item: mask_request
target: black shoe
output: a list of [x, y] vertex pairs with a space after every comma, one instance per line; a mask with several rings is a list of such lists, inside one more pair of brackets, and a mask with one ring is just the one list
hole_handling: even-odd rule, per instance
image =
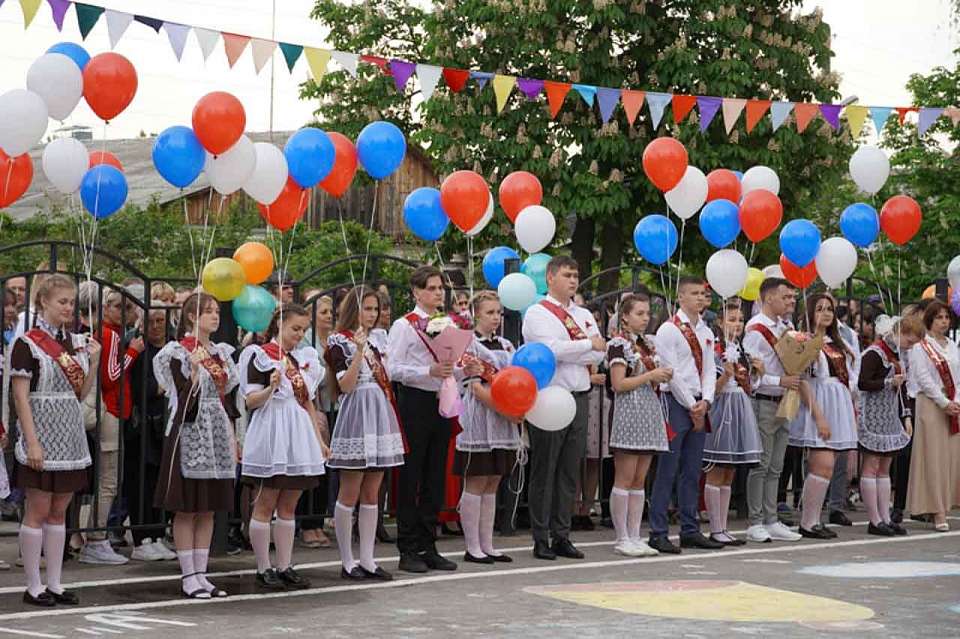
[[680, 536], [680, 544], [681, 548], [694, 548], [715, 550], [724, 548], [725, 544], [706, 537], [702, 533], [698, 531], [696, 532], [683, 535]]
[[853, 524], [847, 515], [843, 512], [839, 510], [832, 510], [829, 515], [829, 523], [844, 526], [852, 526]]
[[422, 554], [421, 557], [428, 568], [432, 570], [453, 571], [457, 570], [457, 564], [454, 562], [442, 556], [435, 550], [431, 551], [428, 551]]
[[75, 591], [68, 590], [64, 589], [62, 593], [57, 593], [47, 588], [45, 592], [53, 598], [56, 604], [67, 605], [77, 605], [80, 603], [79, 598]]
[[673, 544], [665, 535], [661, 537], [651, 537], [648, 543], [649, 547], [663, 554], [681, 554], [681, 548]]
[[464, 533], [463, 532], [459, 525], [455, 528], [452, 527], [445, 522], [441, 524], [441, 530], [442, 534], [449, 536], [458, 536], [462, 537]]
[[560, 538], [553, 541], [551, 548], [556, 556], [573, 559], [584, 559], [584, 554], [576, 548], [568, 538]]
[[394, 580], [392, 574], [377, 565], [375, 571], [369, 571], [361, 566], [358, 566], [366, 579], [371, 580], [390, 581]]
[[260, 588], [270, 590], [286, 590], [286, 584], [280, 577], [276, 569], [270, 568], [261, 573], [257, 573], [255, 581], [257, 587]]
[[311, 588], [311, 583], [309, 579], [301, 576], [296, 572], [292, 566], [290, 566], [282, 571], [278, 571], [278, 576], [282, 582], [286, 585], [287, 589], [292, 590], [299, 590]]
[[473, 555], [468, 551], [464, 553], [463, 560], [465, 562], [471, 563], [486, 564], [492, 564], [496, 562], [492, 557], [484, 555], [483, 557], [478, 557]]
[[557, 556], [546, 541], [539, 540], [535, 540], [534, 545], [533, 554], [535, 558], [545, 560], [556, 560]]
[[602, 527], [609, 529], [614, 529], [615, 526], [611, 517], [603, 517], [600, 523]]
[[[580, 531], [585, 530], [584, 525], [584, 521], [585, 517], [581, 515], [572, 515], [571, 520], [570, 531]], [[587, 516], [586, 519], [590, 519]]]
[[896, 536], [896, 532], [892, 527], [882, 521], [880, 524], [875, 525], [872, 523], [868, 523], [867, 533], [873, 535], [888, 537]]
[[41, 607], [55, 607], [56, 602], [52, 595], [48, 591], [44, 591], [35, 597], [30, 594], [29, 591], [25, 591], [23, 597], [23, 603]]
[[817, 528], [827, 535], [829, 539], [834, 539], [838, 537], [838, 535], [836, 532], [820, 523]]
[[[355, 565], [349, 572], [343, 566], [341, 569], [341, 578], [353, 581], [361, 581], [366, 579], [366, 576], [359, 565]], [[426, 570], [422, 571], [426, 573]]]
[[417, 554], [407, 552], [409, 553], [402, 553], [401, 556], [398, 567], [402, 571], [412, 573], [424, 573], [428, 572], [429, 568], [426, 562]]
[[814, 539], [825, 540], [832, 538], [825, 528], [816, 525], [811, 531], [802, 527], [799, 527], [799, 532], [802, 537]]
[[746, 544], [746, 540], [739, 539], [732, 536], [725, 532], [722, 537], [715, 534], [710, 535], [709, 539], [724, 546], [741, 546]]
[[911, 514], [910, 519], [914, 521], [925, 523], [932, 523], [933, 519], [932, 515], [928, 514]]
[[487, 555], [496, 563], [510, 563], [513, 561], [511, 557], [505, 554], [499, 554], [497, 555]]
[[378, 525], [376, 532], [376, 539], [380, 542], [386, 544], [391, 544], [395, 542], [395, 540], [389, 533], [381, 521]]
[[895, 522], [891, 522], [887, 524], [894, 532], [898, 536], [906, 536], [909, 532], [899, 523]]
[[903, 519], [903, 513], [902, 509], [897, 508], [893, 508], [890, 515], [892, 523], [897, 524], [902, 523]]

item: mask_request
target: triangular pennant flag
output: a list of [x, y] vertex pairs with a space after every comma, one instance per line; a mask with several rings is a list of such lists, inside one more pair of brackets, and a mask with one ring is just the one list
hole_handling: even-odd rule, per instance
[[415, 63], [405, 61], [397, 59], [390, 60], [390, 69], [394, 78], [395, 86], [399, 92], [403, 92], [407, 82], [412, 75], [416, 67]]
[[660, 123], [662, 119], [665, 108], [672, 101], [672, 95], [664, 93], [646, 92], [646, 99], [652, 120], [652, 125], [654, 130], [658, 129]]
[[672, 107], [675, 123], [680, 124], [687, 116], [696, 104], [696, 97], [691, 95], [674, 94], [672, 98]]
[[918, 135], [924, 135], [926, 132], [944, 112], [944, 108], [938, 108], [924, 107], [919, 110], [918, 131]]
[[453, 92], [458, 93], [463, 90], [470, 76], [470, 72], [467, 70], [451, 68], [444, 68], [442, 74], [447, 85]]
[[867, 116], [869, 112], [869, 108], [861, 105], [849, 105], [844, 111], [853, 137], [857, 139], [860, 135]]
[[392, 74], [389, 68], [387, 59], [379, 56], [367, 55], [361, 55], [359, 59], [360, 61], [377, 66], [384, 75], [390, 76]]
[[228, 66], [232, 69], [252, 38], [248, 36], [222, 32], [224, 44], [224, 49], [228, 62]]
[[748, 100], [746, 107], [746, 129], [747, 133], [751, 132], [763, 117], [771, 105], [771, 100]]
[[591, 85], [577, 84], [573, 84], [572, 88], [578, 92], [588, 107], [592, 107], [594, 103], [597, 91], [597, 87]]
[[954, 107], [949, 107], [945, 109], [944, 114], [952, 120], [953, 126], [957, 126], [960, 122], [960, 108]]
[[356, 77], [358, 60], [358, 54], [339, 51], [333, 51], [329, 54], [337, 63], [353, 77]]
[[175, 23], [165, 22], [163, 27], [166, 32], [173, 51], [178, 61], [181, 60], [186, 40], [190, 30], [190, 26]]
[[809, 124], [819, 111], [818, 105], [814, 103], [795, 103], [794, 110], [796, 117], [796, 121], [797, 131], [802, 134]]
[[899, 118], [899, 124], [903, 125], [905, 121], [906, 115], [911, 112], [915, 112], [918, 110], [917, 107], [897, 107], [896, 110], [898, 114]]
[[111, 48], [115, 48], [117, 44], [133, 20], [133, 15], [126, 13], [105, 9], [105, 16], [107, 23], [109, 37], [111, 44]]
[[600, 112], [602, 123], [607, 123], [610, 119], [620, 99], [620, 89], [601, 87], [597, 89], [597, 100]]
[[425, 101], [430, 99], [438, 83], [441, 74], [442, 68], [439, 66], [423, 64], [416, 64], [416, 72], [420, 82], [421, 92], [423, 100]]
[[218, 31], [194, 27], [193, 30], [201, 50], [204, 61], [206, 62], [215, 47], [220, 36], [220, 32]]
[[71, 3], [70, 0], [48, 0], [52, 11], [54, 21], [57, 27], [58, 31], [62, 31], [65, 15]]
[[304, 47], [304, 55], [307, 61], [315, 82], [320, 82], [327, 70], [327, 65], [333, 54], [330, 50], [320, 49], [309, 47]]
[[20, 3], [24, 19], [24, 29], [28, 28], [34, 19], [39, 9], [42, 0], [20, 0]]
[[528, 100], [536, 99], [537, 97], [543, 89], [544, 84], [543, 80], [528, 78], [517, 78], [517, 88], [525, 95]]
[[163, 21], [158, 19], [146, 16], [140, 15], [134, 15], [134, 20], [143, 24], [153, 29], [158, 34], [163, 25]]
[[775, 132], [785, 121], [788, 116], [794, 109], [794, 102], [776, 101], [778, 102], [772, 102], [771, 109], [772, 131]]
[[281, 42], [279, 46], [281, 50], [288, 68], [288, 71], [292, 73], [294, 67], [303, 51], [303, 46], [289, 43]]
[[629, 125], [633, 125], [644, 103], [645, 95], [645, 91], [629, 90], [625, 89], [621, 91], [621, 98]]
[[843, 105], [829, 104], [820, 104], [820, 110], [824, 118], [836, 132], [839, 128], [839, 118]]
[[878, 136], [881, 134], [892, 111], [892, 107], [878, 107], [874, 106], [869, 108], [876, 132]]
[[700, 129], [701, 133], [705, 132], [721, 107], [722, 101], [720, 97], [706, 96], [698, 96], [697, 101], [700, 117]]
[[516, 82], [516, 77], [497, 74], [493, 79], [492, 84], [495, 93], [498, 113], [502, 111], [509, 96]]
[[572, 84], [553, 81], [544, 81], [544, 88], [546, 93], [551, 114], [551, 118], [555, 118], [559, 112], [567, 95], [571, 88]]
[[271, 60], [272, 56], [276, 49], [277, 45], [276, 41], [259, 39], [253, 38], [251, 45], [255, 70], [258, 75], [261, 72], [267, 62]]
[[726, 133], [730, 135], [741, 113], [745, 107], [747, 102], [745, 99], [731, 98], [722, 98], [722, 112]]
[[85, 40], [105, 10], [101, 7], [79, 3], [75, 3], [75, 7], [78, 26], [82, 39]]
[[476, 80], [479, 88], [481, 91], [485, 87], [488, 81], [493, 78], [495, 74], [487, 72], [476, 71], [470, 73], [470, 77]]

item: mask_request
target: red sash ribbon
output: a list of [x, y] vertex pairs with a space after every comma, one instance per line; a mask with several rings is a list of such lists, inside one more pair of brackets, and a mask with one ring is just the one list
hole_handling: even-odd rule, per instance
[[566, 309], [557, 304], [544, 299], [540, 301], [540, 304], [559, 320], [567, 331], [571, 340], [579, 340], [588, 339], [588, 337], [571, 316]]
[[898, 375], [902, 374], [902, 367], [897, 354], [886, 342], [887, 341], [880, 339], [874, 345], [879, 349], [880, 349], [886, 358], [894, 368], [894, 374]]
[[849, 372], [844, 351], [832, 343], [824, 343], [822, 348], [823, 352], [827, 359], [829, 371], [831, 375], [839, 379], [843, 385], [849, 388], [850, 379], [849, 378]]
[[[649, 371], [654, 371], [657, 367], [655, 360], [655, 349], [649, 347], [642, 336], [638, 340], [634, 341], [631, 340], [635, 347], [645, 368]], [[677, 435], [670, 424], [668, 415], [664, 415], [665, 426], [668, 442], [673, 440]], [[654, 385], [654, 390], [658, 400], [660, 397], [660, 392], [659, 385]]]
[[[681, 321], [678, 315], [674, 315], [671, 321], [680, 331], [687, 342], [702, 384], [703, 374], [703, 350], [695, 332], [689, 322], [685, 322]], [[712, 431], [708, 413], [704, 416], [705, 424], [705, 429], [708, 434]]]
[[[751, 387], [749, 381], [749, 372], [746, 366], [744, 366], [740, 360], [733, 363], [735, 367], [734, 378], [736, 382], [747, 395], [751, 395]], [[715, 353], [723, 362], [726, 354], [726, 345], [721, 336], [715, 343]]]
[[32, 340], [41, 350], [57, 363], [79, 399], [85, 376], [83, 369], [74, 357], [57, 341], [42, 329], [34, 328], [27, 332], [26, 336]]
[[307, 388], [306, 383], [301, 374], [298, 366], [291, 363], [289, 355], [283, 351], [276, 342], [271, 342], [262, 347], [265, 353], [275, 361], [283, 361], [285, 365], [285, 371], [284, 373], [291, 383], [296, 400], [301, 406], [305, 408], [309, 402], [309, 392]]
[[[217, 389], [222, 404], [227, 410], [227, 402], [225, 394], [226, 385], [228, 381], [228, 373], [223, 367], [222, 363], [219, 357], [211, 354], [204, 349], [205, 357], [198, 363], [205, 369], [212, 379]], [[180, 344], [190, 353], [195, 352], [197, 348], [203, 348], [194, 336], [187, 336], [180, 340]]]
[[768, 326], [759, 323], [751, 325], [746, 330], [760, 333], [761, 335], [770, 346], [776, 355], [776, 345], [778, 340]]
[[[943, 386], [943, 390], [949, 401], [954, 401], [956, 390], [955, 384], [948, 363], [945, 358], [925, 339], [920, 342], [921, 347], [934, 365], [941, 379]], [[952, 435], [960, 434], [960, 417], [956, 416], [948, 416], [948, 420], [950, 425], [950, 431]]]

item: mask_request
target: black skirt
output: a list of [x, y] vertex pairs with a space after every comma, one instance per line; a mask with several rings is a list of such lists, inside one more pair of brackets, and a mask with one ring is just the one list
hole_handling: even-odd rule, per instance
[[466, 477], [479, 476], [505, 476], [511, 473], [517, 459], [517, 451], [504, 449], [494, 449], [489, 452], [477, 452], [455, 451], [453, 467], [452, 471], [454, 475]]
[[179, 437], [180, 424], [175, 420], [170, 432], [165, 436], [161, 460], [160, 475], [157, 480], [157, 486], [154, 498], [154, 506], [168, 511], [189, 513], [217, 511], [232, 511], [234, 506], [235, 481], [231, 479], [193, 479], [183, 477], [181, 471]]
[[17, 462], [14, 469], [13, 485], [20, 489], [35, 489], [52, 493], [77, 493], [83, 491], [89, 486], [90, 468], [76, 470], [58, 471], [38, 471]]

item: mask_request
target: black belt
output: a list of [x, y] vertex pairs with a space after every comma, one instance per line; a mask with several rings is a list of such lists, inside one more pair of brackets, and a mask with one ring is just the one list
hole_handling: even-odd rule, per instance
[[588, 390], [580, 391], [574, 391], [571, 393], [574, 397], [578, 397], [586, 395], [590, 393], [590, 392], [589, 388]]
[[437, 396], [435, 395], [439, 392], [435, 390], [432, 391], [426, 390], [402, 384], [398, 384], [401, 391], [408, 392], [427, 394]]
[[782, 399], [782, 396], [775, 396], [758, 393], [756, 393], [752, 396], [755, 398], [762, 401], [777, 402], [779, 403]]

